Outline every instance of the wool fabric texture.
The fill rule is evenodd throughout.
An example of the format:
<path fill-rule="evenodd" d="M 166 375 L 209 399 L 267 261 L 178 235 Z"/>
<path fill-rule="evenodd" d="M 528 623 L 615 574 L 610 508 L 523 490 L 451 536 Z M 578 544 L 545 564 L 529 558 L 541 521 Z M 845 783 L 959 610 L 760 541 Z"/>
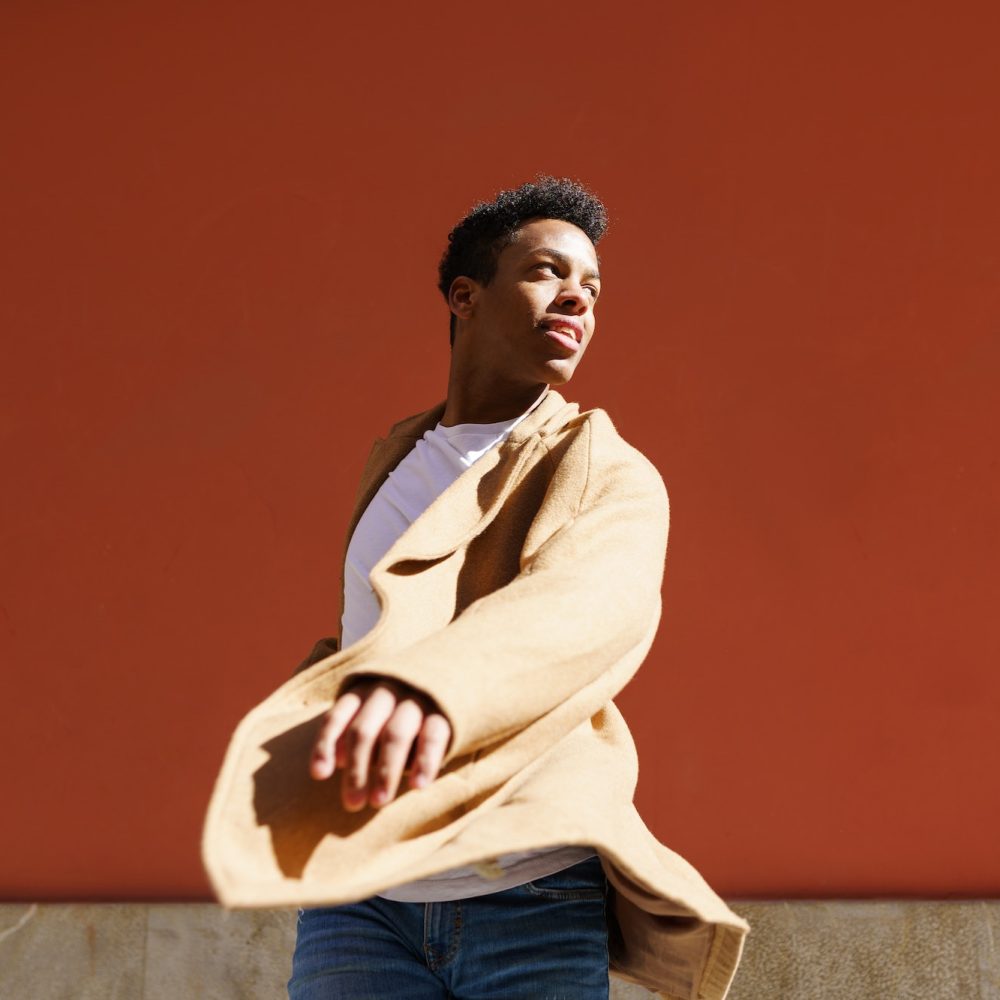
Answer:
<path fill-rule="evenodd" d="M 653 838 L 632 803 L 639 765 L 631 735 L 612 699 L 636 672 L 652 643 L 660 615 L 660 591 L 668 528 L 668 499 L 661 477 L 649 461 L 621 438 L 603 410 L 581 411 L 552 389 L 501 445 L 484 455 L 433 502 L 373 568 L 370 579 L 383 611 L 370 633 L 342 652 L 334 638 L 320 640 L 294 676 L 249 713 L 234 733 L 211 799 L 203 835 L 203 859 L 220 902 L 231 907 L 335 905 L 362 899 L 395 885 L 509 853 L 561 845 L 591 845 L 599 854 L 610 884 L 609 947 L 611 973 L 673 1000 L 724 1000 L 738 963 L 748 924 L 726 906 L 688 862 Z M 320 721 L 346 683 L 368 675 L 401 681 L 432 697 L 452 725 L 452 738 L 441 773 L 428 788 L 404 791 L 385 807 L 350 814 L 340 806 L 339 777 L 315 782 L 307 766 Z M 386 476 L 445 411 L 443 405 L 398 423 L 374 445 L 363 474 L 347 538 Z"/>

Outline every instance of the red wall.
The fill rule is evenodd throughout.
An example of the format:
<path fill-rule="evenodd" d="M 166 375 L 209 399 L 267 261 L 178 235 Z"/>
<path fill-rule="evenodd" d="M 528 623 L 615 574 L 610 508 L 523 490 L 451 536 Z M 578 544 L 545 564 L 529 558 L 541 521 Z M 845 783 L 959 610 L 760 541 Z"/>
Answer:
<path fill-rule="evenodd" d="M 997 5 L 702 3 L 502 7 L 462 5 L 8 3 L 0 13 L 2 249 L 2 645 L 0 895 L 6 898 L 203 898 L 208 892 L 197 852 L 203 812 L 229 734 L 240 716 L 286 677 L 316 637 L 335 630 L 337 565 L 356 478 L 373 436 L 444 393 L 448 322 L 434 274 L 448 228 L 477 199 L 542 171 L 581 177 L 606 199 L 612 215 L 597 338 L 569 395 L 603 407 L 664 473 L 674 504 L 663 623 L 653 655 L 621 701 L 641 750 L 640 806 L 652 829 L 729 895 L 998 894 L 998 819 L 998 365 L 1000 361 L 1000 151 Z"/>

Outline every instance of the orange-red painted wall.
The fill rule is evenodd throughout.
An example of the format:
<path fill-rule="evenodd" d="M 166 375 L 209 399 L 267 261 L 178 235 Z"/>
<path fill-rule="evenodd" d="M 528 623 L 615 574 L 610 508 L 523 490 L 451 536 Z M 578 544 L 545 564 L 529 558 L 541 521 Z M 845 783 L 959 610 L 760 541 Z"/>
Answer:
<path fill-rule="evenodd" d="M 651 827 L 728 895 L 996 894 L 1000 699 L 998 385 L 1000 370 L 1000 79 L 996 4 L 798 3 L 481 6 L 466 4 L 9 3 L 0 12 L 2 274 L 2 790 L 0 893 L 4 898 L 198 898 L 208 894 L 197 851 L 203 810 L 231 728 L 335 623 L 337 565 L 356 478 L 373 436 L 444 393 L 448 317 L 435 289 L 435 267 L 449 227 L 477 199 L 542 171 L 581 177 L 606 199 L 612 215 L 597 338 L 569 395 L 604 408 L 663 472 L 674 503 L 662 629 L 646 666 L 621 699 L 642 753 L 639 804 Z"/>

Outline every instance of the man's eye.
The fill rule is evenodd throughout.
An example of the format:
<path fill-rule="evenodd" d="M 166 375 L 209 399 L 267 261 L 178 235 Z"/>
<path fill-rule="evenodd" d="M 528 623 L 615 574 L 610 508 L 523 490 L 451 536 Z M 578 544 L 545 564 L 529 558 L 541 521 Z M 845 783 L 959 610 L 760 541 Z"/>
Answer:
<path fill-rule="evenodd" d="M 599 293 L 599 289 L 592 285 L 587 285 L 583 286 L 591 293 L 592 298 L 596 299 Z"/>
<path fill-rule="evenodd" d="M 553 263 L 547 262 L 542 262 L 536 265 L 536 269 L 542 269 L 547 270 L 554 274 L 558 273 L 556 267 Z"/>

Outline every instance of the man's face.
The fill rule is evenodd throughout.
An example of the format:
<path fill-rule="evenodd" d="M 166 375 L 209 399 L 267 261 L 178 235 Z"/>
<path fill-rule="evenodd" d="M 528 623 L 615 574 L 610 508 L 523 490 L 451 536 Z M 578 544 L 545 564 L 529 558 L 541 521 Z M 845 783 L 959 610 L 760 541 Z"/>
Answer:
<path fill-rule="evenodd" d="M 497 271 L 489 285 L 474 283 L 468 332 L 477 363 L 484 363 L 513 382 L 561 384 L 569 381 L 585 352 L 595 328 L 594 308 L 601 288 L 597 257 L 593 244 L 583 231 L 568 222 L 540 218 L 520 226 L 513 240 L 499 255 Z"/>

